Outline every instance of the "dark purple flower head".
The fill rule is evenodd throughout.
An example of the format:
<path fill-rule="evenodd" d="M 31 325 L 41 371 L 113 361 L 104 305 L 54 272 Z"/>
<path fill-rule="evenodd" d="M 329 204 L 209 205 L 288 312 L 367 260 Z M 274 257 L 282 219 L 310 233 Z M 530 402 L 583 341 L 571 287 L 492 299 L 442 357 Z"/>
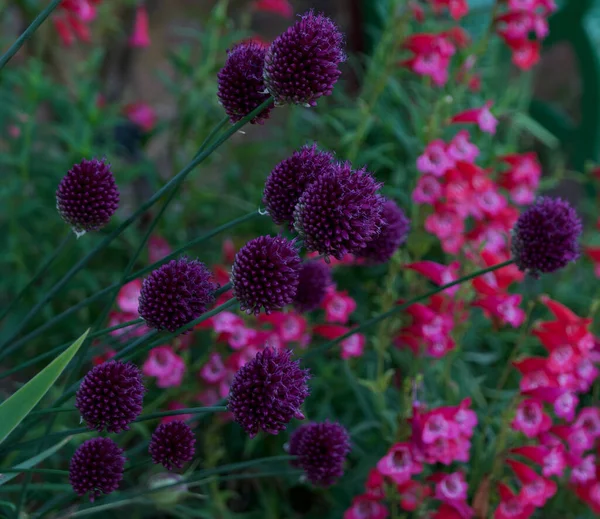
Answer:
<path fill-rule="evenodd" d="M 90 429 L 116 433 L 129 429 L 129 424 L 138 417 L 142 410 L 143 398 L 145 390 L 142 380 L 142 373 L 134 364 L 117 361 L 109 361 L 95 367 L 87 373 L 76 394 L 76 401 L 75 406 Z"/>
<path fill-rule="evenodd" d="M 203 263 L 183 257 L 178 260 L 173 260 L 153 271 L 143 282 L 139 300 L 138 312 L 150 328 L 173 332 L 201 316 L 214 300 L 214 291 L 219 287 L 212 279 L 212 274 Z"/>
<path fill-rule="evenodd" d="M 194 446 L 196 442 L 194 434 L 190 427 L 183 421 L 177 420 L 164 423 L 158 426 L 152 436 L 149 447 L 149 451 L 155 464 L 162 464 L 169 472 L 175 468 L 182 468 L 183 464 L 192 460 L 195 452 Z"/>
<path fill-rule="evenodd" d="M 83 159 L 79 164 L 75 164 L 63 178 L 59 184 L 56 194 L 57 202 L 57 209 L 62 218 L 72 227 L 74 232 L 79 236 L 87 232 L 97 230 L 106 225 L 119 206 L 119 192 L 109 164 L 102 160 L 89 160 Z"/>
<path fill-rule="evenodd" d="M 303 264 L 300 273 L 298 288 L 294 302 L 295 308 L 300 312 L 306 312 L 311 311 L 319 307 L 325 297 L 328 288 L 333 282 L 330 267 L 321 261 L 310 261 Z"/>
<path fill-rule="evenodd" d="M 266 47 L 257 42 L 242 42 L 229 51 L 225 65 L 218 74 L 218 97 L 232 123 L 237 122 L 252 111 L 269 98 L 263 78 L 263 70 L 266 51 Z M 271 105 L 250 121 L 252 124 L 261 124 L 268 119 L 273 106 Z"/>
<path fill-rule="evenodd" d="M 241 368 L 236 374 L 230 387 L 228 409 L 232 412 L 235 421 L 241 425 L 252 439 L 261 430 L 271 434 L 276 434 L 285 429 L 287 425 L 294 417 L 301 420 L 305 418 L 300 409 L 309 392 L 307 382 L 309 378 L 308 370 L 299 368 L 299 360 L 294 361 L 290 350 L 277 351 L 267 347 Z"/>
<path fill-rule="evenodd" d="M 102 494 L 109 494 L 117 489 L 123 476 L 125 460 L 124 452 L 112 439 L 96 437 L 82 443 L 75 452 L 70 462 L 69 473 L 70 483 L 77 495 L 83 496 L 89 492 L 89 498 L 92 502 Z"/>
<path fill-rule="evenodd" d="M 265 58 L 264 78 L 268 90 L 278 105 L 289 104 L 297 104 L 315 106 L 318 97 L 330 95 L 341 73 L 338 66 L 346 59 L 343 50 L 343 36 L 334 22 L 326 16 L 309 11 L 275 40 L 268 49 Z"/>
<path fill-rule="evenodd" d="M 292 226 L 294 208 L 306 187 L 322 174 L 332 171 L 334 167 L 332 153 L 319 151 L 315 143 L 311 146 L 305 146 L 277 165 L 266 179 L 263 201 L 268 212 L 276 224 L 281 225 L 287 222 Z"/>
<path fill-rule="evenodd" d="M 386 200 L 383 205 L 382 217 L 383 223 L 380 234 L 368 243 L 366 247 L 361 249 L 357 252 L 357 256 L 365 258 L 371 263 L 385 263 L 391 258 L 398 248 L 406 242 L 410 228 L 410 221 L 402 210 L 392 200 Z"/>
<path fill-rule="evenodd" d="M 296 294 L 297 290 L 301 261 L 297 250 L 292 242 L 282 237 L 261 236 L 250 241 L 237 253 L 233 264 L 231 278 L 234 296 L 238 299 L 242 310 L 258 315 L 262 307 L 267 314 L 292 302 Z"/>
<path fill-rule="evenodd" d="M 576 212 L 569 203 L 559 198 L 540 197 L 527 209 L 519 217 L 512 231 L 512 254 L 519 269 L 538 277 L 539 273 L 550 273 L 565 267 L 569 263 L 577 260 L 580 254 L 579 238 L 582 232 L 582 223 Z"/>
<path fill-rule="evenodd" d="M 355 253 L 366 247 L 368 242 L 377 237 L 383 224 L 382 216 L 383 198 L 377 192 L 381 185 L 364 169 L 353 171 L 349 163 L 338 164 L 334 171 L 319 176 L 305 191 L 300 198 L 294 210 L 294 227 L 304 241 L 305 247 L 309 250 L 340 259 L 347 253 Z"/>
<path fill-rule="evenodd" d="M 326 421 L 322 423 L 312 423 L 301 426 L 291 436 L 288 448 L 289 455 L 299 456 L 292 464 L 303 469 L 308 480 L 315 485 L 325 487 L 332 485 L 343 475 L 343 467 L 346 458 L 351 449 L 350 444 L 350 436 L 344 427 L 339 424 Z"/>

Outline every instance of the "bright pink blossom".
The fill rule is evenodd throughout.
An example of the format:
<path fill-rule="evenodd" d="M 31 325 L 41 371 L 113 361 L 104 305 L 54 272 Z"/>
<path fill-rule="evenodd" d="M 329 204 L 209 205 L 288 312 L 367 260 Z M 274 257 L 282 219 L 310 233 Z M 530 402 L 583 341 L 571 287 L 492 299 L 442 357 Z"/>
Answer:
<path fill-rule="evenodd" d="M 439 286 L 448 284 L 458 279 L 458 272 L 461 264 L 457 261 L 453 262 L 447 266 L 433 261 L 424 260 L 405 265 L 405 268 L 418 272 Z M 457 292 L 460 287 L 458 285 L 447 289 L 443 292 L 452 297 Z"/>
<path fill-rule="evenodd" d="M 478 147 L 469 141 L 470 135 L 467 130 L 461 130 L 455 135 L 449 143 L 446 150 L 447 156 L 454 161 L 474 162 L 480 152 Z"/>
<path fill-rule="evenodd" d="M 413 453 L 412 446 L 407 443 L 396 443 L 388 452 L 377 464 L 378 471 L 383 475 L 388 477 L 397 484 L 401 484 L 410 480 L 412 475 L 420 473 L 423 468 L 421 464 L 416 461 Z"/>
<path fill-rule="evenodd" d="M 522 485 L 521 491 L 519 497 L 524 505 L 533 505 L 536 507 L 543 507 L 548 499 L 549 499 L 556 493 L 557 487 L 556 483 L 537 474 L 532 468 L 521 462 L 511 459 L 507 459 L 506 462 L 512 469 Z"/>
<path fill-rule="evenodd" d="M 209 384 L 215 384 L 220 382 L 226 375 L 226 369 L 220 354 L 216 352 L 211 353 L 207 362 L 201 367 L 199 374 L 200 378 Z"/>
<path fill-rule="evenodd" d="M 528 437 L 533 438 L 546 431 L 551 428 L 551 419 L 544 411 L 540 402 L 532 399 L 525 399 L 518 405 L 516 415 L 511 425 L 514 430 L 520 431 Z"/>
<path fill-rule="evenodd" d="M 141 371 L 147 376 L 152 376 L 157 378 L 157 386 L 161 388 L 176 387 L 181 384 L 185 371 L 185 364 L 182 358 L 175 354 L 170 346 L 160 346 L 151 350 L 148 357 L 144 363 Z"/>
<path fill-rule="evenodd" d="M 117 297 L 117 303 L 120 309 L 124 312 L 137 315 L 138 313 L 139 299 L 142 283 L 140 279 L 136 279 L 122 286 L 119 291 Z"/>
<path fill-rule="evenodd" d="M 344 324 L 348 322 L 350 316 L 355 310 L 357 305 L 354 299 L 348 295 L 347 291 L 338 292 L 334 289 L 330 289 L 320 306 L 325 309 L 325 317 L 328 322 Z"/>
<path fill-rule="evenodd" d="M 149 132 L 153 130 L 156 124 L 157 117 L 154 108 L 147 104 L 142 102 L 127 104 L 124 108 L 124 112 L 129 120 L 140 128 L 143 132 Z M 163 255 L 167 255 L 170 251 L 170 247 L 169 251 Z"/>
<path fill-rule="evenodd" d="M 433 204 L 441 198 L 442 194 L 442 186 L 437 178 L 432 175 L 427 174 L 419 177 L 417 184 L 412 194 L 412 200 L 419 204 Z M 600 266 L 600 249 L 599 247 L 599 257 L 598 261 Z M 600 273 L 598 275 L 600 278 Z"/>
<path fill-rule="evenodd" d="M 535 507 L 531 504 L 524 504 L 520 496 L 515 495 L 509 487 L 503 483 L 498 483 L 498 490 L 500 495 L 501 501 L 494 513 L 494 519 L 529 519 L 535 510 Z"/>
<path fill-rule="evenodd" d="M 344 514 L 343 519 L 386 519 L 389 515 L 388 509 L 382 504 L 368 495 L 363 495 L 353 498 L 352 505 Z"/>
<path fill-rule="evenodd" d="M 454 166 L 455 162 L 448 154 L 446 148 L 446 144 L 441 140 L 434 140 L 428 144 L 424 151 L 424 153 L 418 157 L 416 162 L 417 170 L 424 174 L 431 174 L 436 177 L 441 177 L 450 169 Z"/>
<path fill-rule="evenodd" d="M 142 4 L 137 7 L 134 23 L 133 31 L 129 39 L 129 43 L 130 47 L 143 48 L 150 46 L 151 42 L 149 31 L 149 18 L 147 10 L 145 6 Z"/>
<path fill-rule="evenodd" d="M 479 108 L 466 110 L 452 117 L 451 122 L 454 123 L 472 123 L 476 124 L 480 127 L 481 131 L 492 134 L 495 134 L 498 122 L 489 109 L 494 104 L 490 101 L 483 106 Z"/>
<path fill-rule="evenodd" d="M 254 7 L 257 11 L 262 12 L 267 12 L 277 14 L 285 18 L 292 18 L 294 13 L 293 8 L 289 1 L 290 0 L 256 0 L 254 3 Z"/>

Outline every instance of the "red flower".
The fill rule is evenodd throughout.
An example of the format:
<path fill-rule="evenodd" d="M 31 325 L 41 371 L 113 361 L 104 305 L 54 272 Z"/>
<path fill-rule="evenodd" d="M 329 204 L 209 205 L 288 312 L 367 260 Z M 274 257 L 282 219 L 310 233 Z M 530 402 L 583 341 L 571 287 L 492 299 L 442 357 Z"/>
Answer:
<path fill-rule="evenodd" d="M 149 19 L 146 7 L 142 4 L 137 7 L 133 31 L 129 39 L 129 44 L 131 47 L 144 48 L 150 46 L 151 42 L 149 34 Z"/>
<path fill-rule="evenodd" d="M 285 18 L 292 18 L 294 13 L 292 6 L 288 0 L 257 0 L 254 4 L 254 9 L 260 12 L 268 12 L 277 14 Z"/>

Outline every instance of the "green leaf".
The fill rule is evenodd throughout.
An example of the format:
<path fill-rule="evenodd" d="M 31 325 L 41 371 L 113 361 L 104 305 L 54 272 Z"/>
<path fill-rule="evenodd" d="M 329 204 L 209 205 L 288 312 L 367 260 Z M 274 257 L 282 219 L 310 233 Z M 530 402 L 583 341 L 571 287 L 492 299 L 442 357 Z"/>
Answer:
<path fill-rule="evenodd" d="M 38 403 L 52 386 L 73 358 L 86 338 L 89 332 L 89 329 L 67 349 L 31 380 L 0 405 L 0 445 L 7 437 L 20 423 Z"/>
<path fill-rule="evenodd" d="M 59 442 L 55 445 L 35 456 L 13 467 L 13 469 L 27 469 L 31 468 L 52 455 L 60 449 L 67 443 L 68 443 L 73 436 L 68 436 L 68 437 Z M 21 473 L 15 472 L 4 474 L 1 473 L 2 469 L 0 469 L 0 486 L 17 477 Z"/>

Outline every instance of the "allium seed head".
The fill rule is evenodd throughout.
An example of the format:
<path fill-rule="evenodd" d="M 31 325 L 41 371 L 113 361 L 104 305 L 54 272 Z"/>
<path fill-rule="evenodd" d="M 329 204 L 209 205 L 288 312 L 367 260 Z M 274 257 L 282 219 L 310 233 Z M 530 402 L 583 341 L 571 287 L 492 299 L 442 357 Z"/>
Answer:
<path fill-rule="evenodd" d="M 109 164 L 102 160 L 89 160 L 83 159 L 79 164 L 75 164 L 63 178 L 59 184 L 56 194 L 57 202 L 57 209 L 62 218 L 72 227 L 74 232 L 79 236 L 87 232 L 97 230 L 105 226 L 117 209 L 119 204 L 119 192 Z"/>
<path fill-rule="evenodd" d="M 155 464 L 162 464 L 169 472 L 175 468 L 182 468 L 183 464 L 192 460 L 195 452 L 194 446 L 196 442 L 195 436 L 189 425 L 180 420 L 176 420 L 160 424 L 152 435 L 149 447 L 149 451 Z"/>
<path fill-rule="evenodd" d="M 291 228 L 293 224 L 293 214 L 294 208 L 306 187 L 322 174 L 332 171 L 334 167 L 332 153 L 319 151 L 315 143 L 311 146 L 305 146 L 277 165 L 266 179 L 263 201 L 268 212 L 276 224 L 282 225 L 288 222 Z"/>
<path fill-rule="evenodd" d="M 358 256 L 365 258 L 372 263 L 384 263 L 389 261 L 398 248 L 406 242 L 410 228 L 410 221 L 402 210 L 392 200 L 386 200 L 383 205 L 382 217 L 383 223 L 380 234 L 368 243 L 365 248 L 360 249 L 357 253 Z"/>
<path fill-rule="evenodd" d="M 74 454 L 70 462 L 69 473 L 69 479 L 74 491 L 78 496 L 83 496 L 89 492 L 89 498 L 92 502 L 102 494 L 109 494 L 117 489 L 123 476 L 125 460 L 124 452 L 111 438 L 101 438 L 97 437 L 86 441 L 80 445 Z"/>
<path fill-rule="evenodd" d="M 308 480 L 315 485 L 323 487 L 328 487 L 337 481 L 343 474 L 343 468 L 345 460 L 351 449 L 350 444 L 350 436 L 344 427 L 339 424 L 326 421 L 322 423 L 312 423 L 300 426 L 291 436 L 288 450 L 290 455 L 299 456 L 292 464 L 303 469 Z"/>
<path fill-rule="evenodd" d="M 298 287 L 294 303 L 295 308 L 300 312 L 308 312 L 314 310 L 320 306 L 324 299 L 328 288 L 333 282 L 330 267 L 321 261 L 311 261 L 303 264 L 300 271 Z"/>
<path fill-rule="evenodd" d="M 337 166 L 334 171 L 319 176 L 302 194 L 294 211 L 294 226 L 308 250 L 341 259 L 348 253 L 355 253 L 366 247 L 368 243 L 377 237 L 383 224 L 382 215 L 384 197 L 376 193 L 381 186 L 365 169 L 353 171 L 349 162 Z"/>
<path fill-rule="evenodd" d="M 232 412 L 234 419 L 252 438 L 261 430 L 275 435 L 282 431 L 293 418 L 304 419 L 300 408 L 309 393 L 307 382 L 309 378 L 308 370 L 299 368 L 299 360 L 294 361 L 290 350 L 276 351 L 267 347 L 241 368 L 236 374 L 230 387 L 228 409 Z"/>
<path fill-rule="evenodd" d="M 232 123 L 237 122 L 248 114 L 269 98 L 263 78 L 263 71 L 266 49 L 263 45 L 255 42 L 242 42 L 229 51 L 225 65 L 218 74 L 218 97 Z M 261 124 L 268 118 L 273 107 L 271 105 L 251 120 L 252 124 Z"/>
<path fill-rule="evenodd" d="M 267 314 L 292 302 L 297 292 L 301 261 L 297 250 L 292 242 L 282 237 L 261 236 L 250 241 L 237 253 L 232 268 L 231 280 L 233 285 L 233 293 L 240 303 L 241 309 L 258 316 L 262 307 Z"/>
<path fill-rule="evenodd" d="M 573 207 L 567 202 L 559 198 L 539 197 L 536 202 L 522 213 L 518 219 L 512 231 L 512 254 L 519 269 L 536 276 L 542 273 L 550 273 L 563 268 L 569 263 L 577 260 L 580 254 L 579 238 L 582 232 L 582 223 Z"/>
<path fill-rule="evenodd" d="M 330 95 L 340 75 L 339 64 L 346 59 L 342 49 L 343 36 L 334 22 L 326 16 L 309 11 L 275 40 L 268 49 L 265 58 L 264 78 L 268 90 L 278 105 L 289 104 L 297 104 L 315 106 L 318 97 Z"/>
<path fill-rule="evenodd" d="M 143 282 L 139 300 L 138 312 L 149 327 L 159 330 L 166 330 L 173 332 L 201 316 L 214 300 L 214 291 L 219 287 L 212 279 L 212 274 L 203 263 L 185 258 L 173 260 L 153 271 Z"/>
<path fill-rule="evenodd" d="M 99 431 L 107 430 L 108 432 L 117 433 L 129 429 L 129 424 L 138 417 L 142 410 L 142 406 L 145 390 L 142 380 L 142 373 L 134 364 L 117 361 L 109 361 L 95 367 L 87 373 L 76 394 L 76 407 L 89 428 Z"/>

